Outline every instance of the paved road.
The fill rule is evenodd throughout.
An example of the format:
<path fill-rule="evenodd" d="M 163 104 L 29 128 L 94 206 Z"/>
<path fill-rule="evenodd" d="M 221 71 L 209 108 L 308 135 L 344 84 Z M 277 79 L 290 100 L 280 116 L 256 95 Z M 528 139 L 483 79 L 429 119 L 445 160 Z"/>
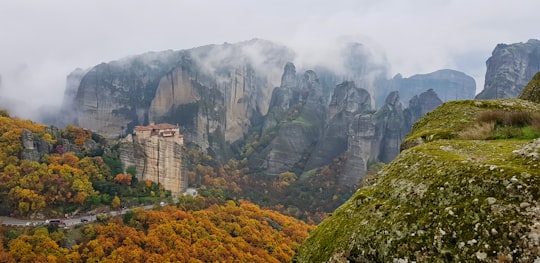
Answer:
<path fill-rule="evenodd" d="M 48 221 L 44 220 L 39 220 L 21 219 L 10 217 L 0 216 L 0 223 L 3 225 L 26 226 L 31 226 L 46 225 Z M 90 222 L 96 221 L 96 215 L 92 215 L 90 216 L 80 216 L 68 218 L 66 219 L 60 218 L 66 225 L 66 227 L 74 226 L 76 225 L 83 224 L 86 222 L 81 222 L 82 219 L 86 219 Z M 125 214 L 126 212 L 135 208 L 129 208 L 118 211 L 112 211 L 108 213 L 102 213 L 110 216 L 116 216 Z M 152 209 L 155 205 L 149 205 L 145 206 L 142 206 L 143 209 L 148 210 Z"/>

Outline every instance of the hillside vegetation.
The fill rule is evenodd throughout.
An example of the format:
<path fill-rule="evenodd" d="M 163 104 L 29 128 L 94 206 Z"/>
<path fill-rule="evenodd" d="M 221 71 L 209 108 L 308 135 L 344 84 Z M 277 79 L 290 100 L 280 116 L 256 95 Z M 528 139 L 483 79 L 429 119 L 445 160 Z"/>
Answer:
<path fill-rule="evenodd" d="M 187 155 L 193 165 L 190 175 L 204 184 L 198 197 L 181 197 L 176 204 L 170 197 L 170 192 L 163 190 L 160 185 L 149 181 L 139 182 L 135 176 L 135 167 L 122 167 L 118 157 L 118 144 L 111 144 L 99 136 L 87 130 L 70 125 L 63 130 L 11 117 L 7 111 L 0 111 L 0 210 L 2 214 L 22 218 L 43 219 L 83 213 L 116 210 L 123 206 L 158 203 L 166 200 L 171 206 L 155 206 L 155 210 L 149 211 L 134 209 L 119 217 L 109 218 L 103 214 L 98 214 L 96 223 L 62 229 L 55 225 L 16 227 L 10 226 L 0 227 L 0 262 L 214 262 L 218 261 L 253 262 L 288 262 L 313 226 L 275 211 L 264 209 L 248 201 L 235 201 L 230 198 L 240 200 L 245 172 L 236 160 L 222 166 L 200 152 L 190 151 Z"/>
<path fill-rule="evenodd" d="M 241 201 L 237 203 L 232 201 L 222 204 L 206 205 L 210 200 L 200 198 L 196 199 L 184 199 L 180 208 L 168 206 L 160 210 L 148 211 L 137 209 L 129 212 L 122 217 L 104 219 L 98 224 L 85 225 L 69 232 L 43 227 L 31 229 L 9 241 L 5 249 L 0 245 L 0 261 L 5 262 L 154 262 L 288 262 L 294 254 L 295 250 L 307 236 L 312 227 L 300 221 L 273 211 L 261 209 L 252 203 Z"/>
<path fill-rule="evenodd" d="M 100 136 L 81 128 L 69 125 L 63 130 L 49 127 L 26 120 L 10 117 L 8 111 L 1 111 L 0 119 L 0 214 L 24 217 L 40 218 L 53 217 L 84 210 L 88 210 L 101 206 L 114 206 L 112 202 L 115 197 L 121 198 L 123 202 L 153 202 L 165 198 L 168 194 L 157 185 L 150 182 L 139 182 L 132 175 L 124 173 L 114 147 L 109 146 Z M 40 151 L 26 148 L 23 144 L 24 139 L 30 144 L 40 144 Z M 23 134 L 29 134 L 33 139 L 23 138 Z M 36 160 L 32 160 L 32 156 L 36 156 Z"/>
<path fill-rule="evenodd" d="M 530 101 L 514 99 L 487 101 L 456 101 L 446 103 L 424 117 L 414 125 L 414 129 L 404 141 L 400 155 L 375 176 L 366 181 L 368 185 L 362 188 L 314 230 L 294 258 L 293 262 L 532 262 L 540 258 L 540 202 L 540 138 L 539 114 L 540 105 Z"/>

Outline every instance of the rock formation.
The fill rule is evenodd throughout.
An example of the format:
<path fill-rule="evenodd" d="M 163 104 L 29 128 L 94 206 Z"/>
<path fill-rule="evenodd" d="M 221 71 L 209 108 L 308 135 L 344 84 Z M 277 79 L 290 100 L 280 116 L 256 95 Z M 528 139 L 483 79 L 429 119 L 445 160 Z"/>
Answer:
<path fill-rule="evenodd" d="M 520 99 L 527 100 L 538 103 L 540 103 L 540 72 L 538 72 L 538 74 L 537 72 L 531 81 L 530 81 L 524 89 L 522 93 L 519 97 Z"/>
<path fill-rule="evenodd" d="M 183 136 L 179 131 L 179 127 L 171 124 L 156 124 L 152 123 L 147 126 L 135 126 L 131 142 L 128 141 L 121 144 L 120 157 L 124 167 L 128 167 L 131 165 L 136 165 L 137 176 L 139 180 L 148 180 L 162 185 L 164 189 L 169 190 L 175 196 L 184 193 L 187 188 L 187 175 L 183 173 L 182 166 L 182 154 Z"/>
<path fill-rule="evenodd" d="M 308 170 L 328 164 L 335 158 L 347 151 L 349 132 L 349 127 L 356 114 L 364 113 L 371 110 L 371 95 L 365 90 L 357 87 L 354 82 L 344 82 L 336 86 L 328 107 L 326 117 L 327 121 L 324 132 L 322 136 L 310 157 L 305 169 Z"/>
<path fill-rule="evenodd" d="M 45 154 L 49 154 L 53 147 L 50 143 L 42 138 L 35 136 L 31 131 L 27 129 L 23 129 L 21 137 L 22 142 L 23 150 L 21 154 L 21 159 L 24 160 L 34 161 L 36 162 L 40 160 Z"/>
<path fill-rule="evenodd" d="M 520 94 L 525 86 L 540 69 L 540 40 L 531 39 L 525 43 L 505 44 L 498 44 L 492 53 L 492 55 L 486 62 L 487 68 L 484 89 L 476 97 L 476 99 L 516 98 Z"/>
<path fill-rule="evenodd" d="M 339 183 L 343 185 L 353 185 L 359 182 L 366 174 L 369 162 L 378 160 L 380 148 L 380 134 L 377 133 L 376 126 L 376 121 L 372 114 L 362 114 L 362 113 L 354 116 L 348 128 L 347 140 L 346 161 L 341 177 L 339 179 Z"/>
<path fill-rule="evenodd" d="M 388 163 L 399 153 L 399 146 L 407 132 L 407 128 L 405 126 L 403 109 L 400 100 L 399 93 L 394 91 L 388 95 L 385 105 L 375 113 L 376 125 L 377 130 L 376 131 L 380 138 L 379 154 L 377 160 Z"/>
<path fill-rule="evenodd" d="M 89 128 L 110 138 L 123 136 L 132 131 L 134 126 L 147 124 L 150 119 L 160 122 L 181 123 L 185 130 L 186 139 L 198 144 L 205 150 L 213 151 L 220 157 L 227 153 L 226 144 L 234 142 L 243 137 L 254 121 L 259 121 L 262 115 L 266 115 L 273 87 L 277 86 L 282 67 L 286 61 L 292 59 L 292 52 L 285 47 L 266 41 L 257 39 L 236 44 L 211 45 L 187 50 L 154 52 L 98 65 L 86 73 L 80 83 L 75 100 L 78 125 Z"/>
<path fill-rule="evenodd" d="M 263 127 L 262 136 L 273 137 L 263 151 L 254 155 L 251 161 L 253 165 L 257 165 L 267 170 L 268 173 L 275 174 L 285 171 L 290 170 L 302 160 L 308 157 L 309 153 L 318 140 L 322 132 L 324 125 L 325 114 L 324 99 L 322 95 L 322 88 L 315 72 L 309 70 L 300 76 L 296 75 L 295 67 L 292 63 L 288 63 L 285 67 L 282 77 L 282 83 L 280 87 L 275 89 L 272 98 L 268 115 Z"/>
<path fill-rule="evenodd" d="M 540 227 L 540 203 L 537 196 L 540 191 L 540 178 L 538 174 L 538 157 L 540 153 L 540 139 L 532 140 L 463 140 L 459 134 L 475 127 L 477 114 L 486 110 L 525 111 L 540 113 L 540 104 L 516 99 L 489 101 L 463 101 L 447 102 L 421 119 L 405 140 L 402 152 L 364 187 L 360 189 L 343 205 L 331 214 L 313 230 L 291 262 L 534 262 L 540 254 L 539 243 Z"/>
<path fill-rule="evenodd" d="M 406 135 L 412 128 L 413 124 L 423 116 L 435 109 L 443 103 L 433 89 L 430 89 L 418 95 L 415 95 L 409 102 L 409 106 L 404 112 L 406 130 L 405 133 Z"/>
<path fill-rule="evenodd" d="M 87 71 L 79 70 L 69 75 L 62 113 L 74 112 L 77 124 L 111 138 L 119 138 L 131 133 L 135 126 L 148 124 L 150 120 L 181 125 L 186 140 L 194 143 L 220 161 L 227 162 L 248 137 L 255 134 L 260 137 L 258 148 L 248 159 L 251 167 L 258 168 L 269 174 L 278 174 L 285 171 L 303 172 L 331 163 L 333 159 L 347 155 L 344 183 L 349 184 L 360 179 L 365 173 L 368 162 L 379 160 L 390 161 L 398 152 L 398 146 L 407 130 L 402 104 L 394 90 L 412 97 L 430 88 L 443 93 L 449 100 L 455 97 L 447 95 L 468 96 L 469 91 L 474 92 L 474 80 L 460 72 L 444 70 L 424 75 L 386 80 L 388 66 L 385 58 L 376 54 L 366 46 L 358 43 L 341 42 L 336 59 L 326 65 L 309 65 L 315 70 L 303 69 L 304 74 L 297 74 L 295 65 L 286 62 L 294 60 L 294 54 L 286 47 L 262 40 L 255 39 L 234 44 L 210 45 L 187 50 L 152 52 L 98 65 Z M 408 117 L 410 122 L 426 113 L 429 102 L 414 101 L 415 113 Z M 359 167 L 363 168 L 358 172 L 353 171 Z M 124 155 L 126 164 L 130 159 Z"/>

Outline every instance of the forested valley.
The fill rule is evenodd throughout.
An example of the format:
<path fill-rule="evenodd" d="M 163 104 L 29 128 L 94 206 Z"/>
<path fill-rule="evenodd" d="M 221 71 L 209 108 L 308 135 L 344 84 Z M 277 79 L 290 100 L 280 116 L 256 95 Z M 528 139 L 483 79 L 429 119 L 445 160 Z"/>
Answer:
<path fill-rule="evenodd" d="M 9 111 L 1 110 L 0 116 L 0 215 L 24 219 L 41 220 L 82 215 L 97 215 L 97 221 L 65 227 L 51 224 L 20 226 L 3 225 L 1 231 L 0 262 L 204 262 L 225 260 L 247 262 L 288 262 L 312 228 L 352 194 L 356 186 L 344 186 L 336 183 L 342 160 L 337 158 L 332 165 L 313 170 L 310 176 L 301 179 L 292 171 L 271 177 L 251 171 L 246 160 L 232 159 L 223 164 L 189 144 L 185 145 L 186 170 L 190 186 L 198 190 L 198 196 L 181 196 L 175 199 L 157 183 L 137 180 L 135 167 L 123 167 L 119 159 L 118 144 L 88 130 L 71 125 L 61 129 L 10 116 Z M 22 144 L 28 134 L 32 134 L 34 142 L 49 149 L 46 153 L 41 153 L 37 161 Z M 123 215 L 109 216 L 109 212 L 123 209 L 130 209 Z M 138 206 L 154 204 L 154 208 L 146 211 Z M 253 143 L 246 147 L 257 147 Z"/>

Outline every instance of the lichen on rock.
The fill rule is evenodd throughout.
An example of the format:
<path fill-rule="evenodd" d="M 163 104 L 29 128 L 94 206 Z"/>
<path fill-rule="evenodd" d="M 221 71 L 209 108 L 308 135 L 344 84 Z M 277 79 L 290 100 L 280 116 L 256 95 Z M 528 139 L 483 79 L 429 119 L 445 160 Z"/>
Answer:
<path fill-rule="evenodd" d="M 528 100 L 536 103 L 540 103 L 540 72 L 537 72 L 534 76 L 533 78 L 525 87 L 519 98 L 524 100 Z"/>

